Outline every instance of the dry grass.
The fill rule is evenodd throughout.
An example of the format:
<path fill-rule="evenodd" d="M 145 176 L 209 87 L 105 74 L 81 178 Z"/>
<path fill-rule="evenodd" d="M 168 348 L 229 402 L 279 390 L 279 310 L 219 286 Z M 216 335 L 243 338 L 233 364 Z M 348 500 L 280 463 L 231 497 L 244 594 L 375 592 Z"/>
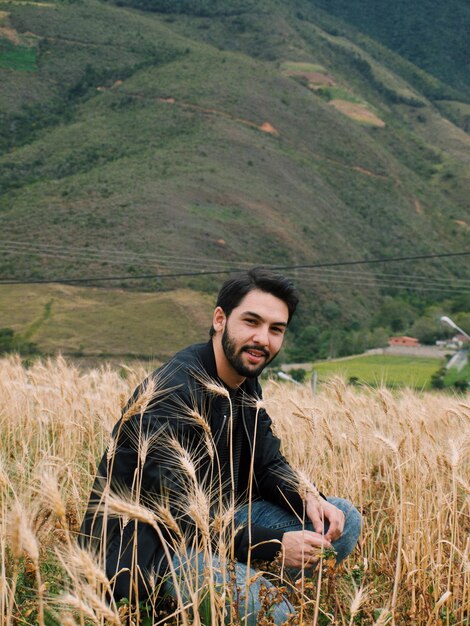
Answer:
<path fill-rule="evenodd" d="M 386 390 L 357 391 L 335 378 L 313 400 L 308 388 L 269 384 L 265 390 L 268 408 L 289 460 L 319 485 L 324 493 L 347 497 L 363 511 L 364 525 L 361 543 L 339 576 L 327 570 L 287 591 L 301 609 L 301 624 L 368 624 L 470 625 L 470 481 L 469 476 L 470 398 L 403 391 L 393 396 Z M 124 400 L 144 375 L 143 371 L 130 372 L 126 381 L 110 368 L 81 372 L 59 359 L 24 368 L 18 358 L 0 359 L 0 626 L 19 624 L 131 624 L 125 610 L 105 601 L 109 584 L 97 560 L 76 546 L 74 538 L 86 504 L 98 458 L 102 455 Z M 226 606 L 208 568 L 203 589 L 187 581 L 190 599 L 182 598 L 174 606 L 175 616 L 160 615 L 161 623 L 219 623 Z M 221 538 L 231 532 L 231 510 L 210 519 L 206 494 L 194 483 L 190 487 L 193 516 L 198 516 L 200 544 L 209 555 L 214 548 L 210 539 L 215 528 Z M 176 523 L 164 502 L 152 511 L 114 495 L 107 501 L 111 513 L 144 520 L 158 527 L 158 522 Z M 191 461 L 182 449 L 177 459 L 191 481 Z M 209 618 L 191 617 L 190 605 L 199 607 L 201 616 L 209 598 Z M 131 621 L 146 623 L 144 613 L 136 612 Z M 268 613 L 258 623 L 270 624 Z"/>
<path fill-rule="evenodd" d="M 353 103 L 346 100 L 338 99 L 331 99 L 329 104 L 345 115 L 356 121 L 363 122 L 363 123 L 382 128 L 385 127 L 385 123 L 374 113 L 369 109 L 367 105 L 358 103 Z"/>

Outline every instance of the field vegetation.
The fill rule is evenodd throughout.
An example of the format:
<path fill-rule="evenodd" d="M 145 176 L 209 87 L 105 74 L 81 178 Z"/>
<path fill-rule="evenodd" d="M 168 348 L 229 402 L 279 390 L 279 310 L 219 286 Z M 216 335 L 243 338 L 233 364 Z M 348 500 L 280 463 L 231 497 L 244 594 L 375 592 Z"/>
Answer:
<path fill-rule="evenodd" d="M 390 388 L 403 387 L 409 387 L 420 390 L 431 388 L 431 378 L 441 364 L 441 359 L 401 356 L 372 355 L 353 358 L 348 357 L 338 360 L 325 361 L 313 363 L 313 369 L 317 371 L 321 381 L 337 375 L 356 384 Z"/>
<path fill-rule="evenodd" d="M 0 67 L 16 70 L 28 71 L 32 71 L 36 69 L 36 52 L 33 48 L 26 46 L 17 46 L 5 40 L 0 40 Z"/>
<path fill-rule="evenodd" d="M 189 343 L 204 341 L 210 326 L 210 315 L 217 293 L 209 281 L 195 283 L 192 288 L 168 288 L 164 281 L 155 279 L 152 291 L 68 285 L 0 285 L 0 353 L 17 351 L 31 359 L 34 355 L 53 356 L 58 354 L 97 363 L 103 358 L 114 362 L 142 360 L 156 364 Z M 370 321 L 351 319 L 351 311 L 342 308 L 336 301 L 328 300 L 313 313 L 302 305 L 289 330 L 284 348 L 276 363 L 311 363 L 322 360 L 318 365 L 319 376 L 336 373 L 372 385 L 382 384 L 392 387 L 403 384 L 426 389 L 432 382 L 432 376 L 446 363 L 431 359 L 379 356 L 335 361 L 350 355 L 360 355 L 373 348 L 386 348 L 390 336 L 406 334 L 415 337 L 423 344 L 433 345 L 437 340 L 451 337 L 456 331 L 438 321 L 441 315 L 449 315 L 465 332 L 470 332 L 469 296 L 461 295 L 431 305 L 419 298 L 386 297 L 376 314 Z M 443 370 L 439 376 L 445 386 L 470 379 L 469 372 L 447 373 Z M 193 207 L 210 217 L 212 207 Z M 236 211 L 227 209 L 227 217 Z"/>
<path fill-rule="evenodd" d="M 406 388 L 391 395 L 385 388 L 369 389 L 349 387 L 338 377 L 326 383 L 314 400 L 308 388 L 269 384 L 265 390 L 267 408 L 283 444 L 283 449 L 293 466 L 303 471 L 303 483 L 314 480 L 324 493 L 342 495 L 355 503 L 364 516 L 361 543 L 339 573 L 324 559 L 311 577 L 293 585 L 285 578 L 285 590 L 297 607 L 299 624 L 453 626 L 470 624 L 470 569 L 468 535 L 470 519 L 469 450 L 470 397 L 417 393 Z M 114 582 L 106 580 L 99 558 L 78 548 L 75 540 L 97 463 L 109 442 L 111 430 L 127 397 L 144 375 L 144 371 L 125 369 L 125 376 L 105 366 L 98 370 L 80 371 L 62 359 L 38 361 L 27 370 L 15 356 L 0 360 L 0 626 L 16 624 L 62 625 L 189 624 L 219 625 L 225 610 L 224 589 L 214 588 L 209 567 L 201 588 L 188 573 L 189 599 L 159 609 L 151 621 L 152 606 L 116 606 L 107 600 L 107 592 Z M 199 548 L 209 555 L 215 544 L 222 555 L 229 552 L 231 508 L 211 524 L 206 493 L 191 482 L 191 469 L 197 461 L 190 453 L 175 449 L 175 471 L 184 464 L 188 489 L 184 491 L 186 510 L 191 510 L 199 530 Z M 132 523 L 141 518 L 155 525 L 174 524 L 174 535 L 178 537 L 178 517 L 172 517 L 168 502 L 154 509 L 115 493 L 107 499 L 108 510 Z M 270 625 L 268 597 L 259 624 Z M 133 408 L 138 418 L 150 395 Z M 236 607 L 232 606 L 231 624 L 237 624 Z M 275 567 L 271 575 L 279 578 L 283 572 Z"/>
<path fill-rule="evenodd" d="M 126 292 L 121 289 L 86 288 L 71 286 L 51 286 L 37 285 L 32 287 L 17 286 L 4 291 L 0 286 L 0 306 L 2 325 L 13 330 L 21 342 L 35 342 L 38 352 L 51 355 L 60 353 L 80 357 L 98 357 L 164 359 L 174 350 L 208 337 L 212 300 L 208 295 L 184 289 L 156 293 Z M 24 354 L 25 350 L 18 349 Z"/>

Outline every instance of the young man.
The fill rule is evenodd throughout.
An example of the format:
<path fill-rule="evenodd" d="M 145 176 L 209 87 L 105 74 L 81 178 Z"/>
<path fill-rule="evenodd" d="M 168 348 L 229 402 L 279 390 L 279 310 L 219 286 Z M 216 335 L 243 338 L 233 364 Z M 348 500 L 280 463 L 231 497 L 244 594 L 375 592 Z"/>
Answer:
<path fill-rule="evenodd" d="M 317 560 L 319 547 L 334 547 L 339 562 L 350 553 L 356 543 L 360 529 L 360 517 L 355 508 L 344 499 L 320 497 L 315 487 L 299 493 L 297 476 L 280 452 L 280 442 L 273 434 L 269 417 L 262 407 L 261 392 L 257 377 L 279 352 L 289 323 L 298 303 L 298 295 L 289 279 L 265 270 L 256 268 L 227 280 L 219 292 L 208 343 L 191 346 L 178 353 L 162 368 L 153 373 L 149 380 L 161 386 L 149 401 L 149 383 L 144 384 L 135 391 L 113 433 L 112 444 L 102 459 L 82 528 L 82 542 L 102 551 L 108 576 L 113 580 L 114 596 L 143 599 L 151 592 L 152 580 L 162 580 L 161 591 L 187 601 L 192 594 L 186 583 L 176 584 L 189 570 L 196 571 L 202 585 L 209 566 L 215 585 L 227 584 L 230 571 L 217 548 L 212 548 L 214 537 L 200 548 L 216 517 L 223 526 L 223 511 L 233 511 L 231 524 L 225 525 L 224 532 L 231 531 L 229 543 L 231 555 L 236 564 L 231 583 L 246 601 L 237 603 L 237 611 L 246 624 L 255 625 L 260 605 L 260 586 L 272 587 L 271 583 L 260 577 L 247 587 L 247 582 L 256 574 L 249 567 L 253 560 L 272 560 L 280 553 L 285 567 L 297 570 L 310 566 Z M 160 513 L 158 526 L 139 521 L 125 523 L 107 514 L 106 493 L 124 490 L 130 499 Z M 272 609 L 272 618 L 277 625 L 284 622 L 293 609 L 286 599 L 282 598 Z M 199 492 L 199 501 L 204 500 L 209 520 L 206 530 L 193 501 Z M 166 510 L 167 524 L 161 515 Z M 207 496 L 201 496 L 200 486 Z"/>

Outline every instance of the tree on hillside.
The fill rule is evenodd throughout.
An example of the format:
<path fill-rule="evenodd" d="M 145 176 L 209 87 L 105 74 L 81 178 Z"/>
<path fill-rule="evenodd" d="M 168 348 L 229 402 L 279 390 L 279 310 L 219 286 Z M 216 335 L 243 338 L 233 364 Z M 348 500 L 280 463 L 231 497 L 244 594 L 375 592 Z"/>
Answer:
<path fill-rule="evenodd" d="M 314 360 L 319 357 L 320 339 L 320 333 L 319 328 L 313 325 L 308 325 L 297 337 L 294 344 L 286 350 L 288 359 L 292 362 L 298 361 L 300 362 Z"/>
<path fill-rule="evenodd" d="M 37 353 L 38 351 L 36 344 L 23 339 L 10 328 L 0 328 L 0 354 L 3 354 L 17 352 L 24 355 L 29 355 Z"/>
<path fill-rule="evenodd" d="M 470 334 L 470 313 L 468 312 L 461 312 L 456 314 L 453 318 L 457 325 L 468 334 Z"/>
<path fill-rule="evenodd" d="M 426 317 L 424 316 L 415 321 L 411 328 L 410 333 L 412 336 L 417 338 L 422 344 L 434 344 L 437 340 L 442 338 L 448 334 L 439 319 L 440 318 Z"/>
<path fill-rule="evenodd" d="M 13 342 L 14 338 L 14 331 L 9 328 L 0 328 L 0 354 L 10 352 L 12 351 Z"/>
<path fill-rule="evenodd" d="M 175 13 L 193 15 L 205 17 L 212 16 L 236 15 L 256 6 L 254 0 L 232 0 L 228 2 L 225 0 L 182 0 L 176 3 L 174 0 L 114 0 L 118 6 L 133 6 L 147 11 L 151 11 L 163 13 Z"/>
<path fill-rule="evenodd" d="M 376 318 L 375 323 L 376 326 L 388 327 L 394 333 L 403 331 L 412 324 L 416 316 L 416 312 L 414 308 L 406 302 L 397 298 L 387 297 L 384 301 Z"/>

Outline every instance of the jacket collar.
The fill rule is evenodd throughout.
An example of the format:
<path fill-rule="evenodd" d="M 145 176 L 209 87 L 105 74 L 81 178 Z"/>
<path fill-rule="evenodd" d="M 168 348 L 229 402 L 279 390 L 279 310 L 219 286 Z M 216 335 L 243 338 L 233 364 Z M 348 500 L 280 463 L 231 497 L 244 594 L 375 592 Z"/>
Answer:
<path fill-rule="evenodd" d="M 204 369 L 211 378 L 217 379 L 218 377 L 214 352 L 213 347 L 212 338 L 206 344 L 202 344 L 199 354 L 200 359 Z"/>

